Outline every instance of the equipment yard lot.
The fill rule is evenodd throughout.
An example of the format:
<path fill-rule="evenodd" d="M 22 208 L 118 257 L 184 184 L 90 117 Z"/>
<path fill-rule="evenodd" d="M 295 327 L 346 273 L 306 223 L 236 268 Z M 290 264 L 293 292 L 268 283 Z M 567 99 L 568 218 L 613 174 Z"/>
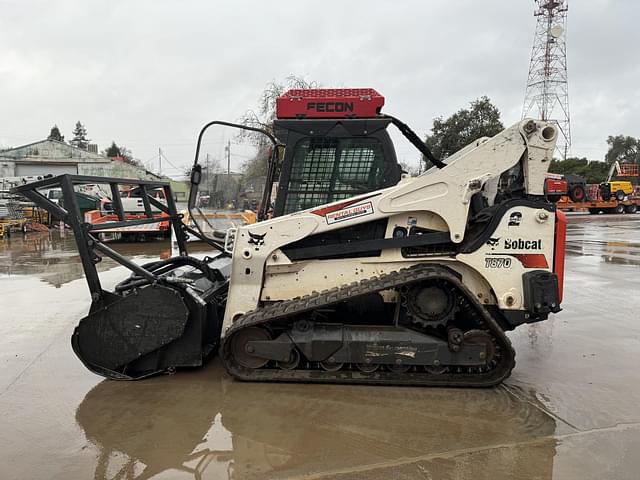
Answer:
<path fill-rule="evenodd" d="M 229 379 L 216 358 L 204 369 L 137 382 L 105 381 L 86 370 L 72 352 L 69 338 L 78 318 L 84 315 L 90 302 L 71 235 L 41 233 L 0 241 L 0 288 L 2 292 L 0 335 L 0 479 L 83 478 L 176 478 L 233 479 L 295 478 L 386 479 L 390 478 L 555 479 L 637 479 L 640 471 L 640 374 L 637 366 L 640 353 L 640 215 L 570 215 L 568 235 L 564 311 L 547 322 L 522 327 L 509 334 L 517 352 L 517 367 L 503 385 L 490 390 L 242 383 Z M 140 262 L 168 254 L 167 242 L 116 246 Z M 107 288 L 124 278 L 124 270 L 106 259 L 99 266 Z"/>

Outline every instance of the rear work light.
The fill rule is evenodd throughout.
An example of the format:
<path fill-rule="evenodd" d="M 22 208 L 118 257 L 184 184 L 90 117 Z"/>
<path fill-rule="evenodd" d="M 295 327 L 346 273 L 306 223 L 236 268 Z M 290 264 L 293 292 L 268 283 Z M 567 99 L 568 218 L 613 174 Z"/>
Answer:
<path fill-rule="evenodd" d="M 353 89 L 292 89 L 276 99 L 276 115 L 278 119 L 329 118 L 374 118 L 379 114 L 384 102 L 384 97 L 375 90 L 370 88 L 357 88 Z"/>

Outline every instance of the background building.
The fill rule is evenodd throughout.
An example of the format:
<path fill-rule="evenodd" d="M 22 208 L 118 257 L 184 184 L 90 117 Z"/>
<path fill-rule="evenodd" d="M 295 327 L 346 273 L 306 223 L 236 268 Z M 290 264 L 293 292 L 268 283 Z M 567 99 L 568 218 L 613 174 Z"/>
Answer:
<path fill-rule="evenodd" d="M 118 160 L 113 160 L 97 153 L 97 146 L 90 145 L 92 151 L 80 149 L 59 141 L 51 140 L 43 140 L 37 142 L 5 150 L 0 152 L 0 178 L 46 175 L 74 174 L 139 179 L 158 179 L 156 175 L 140 167 Z"/>

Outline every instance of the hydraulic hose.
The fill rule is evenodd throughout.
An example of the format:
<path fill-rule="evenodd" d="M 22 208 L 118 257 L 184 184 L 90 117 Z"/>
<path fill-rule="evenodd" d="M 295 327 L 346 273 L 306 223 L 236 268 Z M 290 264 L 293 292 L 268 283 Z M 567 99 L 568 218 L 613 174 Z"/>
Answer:
<path fill-rule="evenodd" d="M 411 143 L 432 163 L 438 168 L 443 168 L 447 165 L 435 157 L 427 146 L 409 126 L 393 116 L 385 114 L 384 117 L 389 118 L 391 121 L 405 137 Z"/>

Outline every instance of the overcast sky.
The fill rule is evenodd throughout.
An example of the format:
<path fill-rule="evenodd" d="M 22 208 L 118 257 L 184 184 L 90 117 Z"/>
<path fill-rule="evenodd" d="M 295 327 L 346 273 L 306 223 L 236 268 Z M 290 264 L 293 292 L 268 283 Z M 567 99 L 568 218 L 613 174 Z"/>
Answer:
<path fill-rule="evenodd" d="M 481 95 L 488 95 L 500 109 L 506 126 L 520 119 L 534 29 L 533 0 L 468 0 L 376 1 L 372 0 L 268 1 L 57 0 L 53 1 L 0 0 L 0 146 L 15 146 L 43 139 L 55 122 L 69 140 L 76 120 L 84 122 L 89 136 L 102 150 L 113 140 L 130 148 L 136 156 L 157 171 L 158 146 L 177 169 L 165 163 L 162 172 L 174 175 L 192 161 L 196 136 L 200 126 L 210 119 L 237 120 L 247 109 L 256 108 L 257 99 L 267 82 L 295 74 L 329 87 L 374 87 L 386 97 L 385 111 L 401 118 L 422 135 L 429 130 L 434 116 L 447 116 Z M 569 0 L 567 37 L 570 103 L 574 155 L 601 160 L 606 150 L 606 136 L 620 134 L 640 136 L 640 3 L 636 0 Z M 396 145 L 400 159 L 416 165 L 418 157 L 409 144 Z M 231 169 L 238 169 L 244 158 L 234 153 Z M 210 147 L 212 155 L 221 155 L 222 144 Z"/>

